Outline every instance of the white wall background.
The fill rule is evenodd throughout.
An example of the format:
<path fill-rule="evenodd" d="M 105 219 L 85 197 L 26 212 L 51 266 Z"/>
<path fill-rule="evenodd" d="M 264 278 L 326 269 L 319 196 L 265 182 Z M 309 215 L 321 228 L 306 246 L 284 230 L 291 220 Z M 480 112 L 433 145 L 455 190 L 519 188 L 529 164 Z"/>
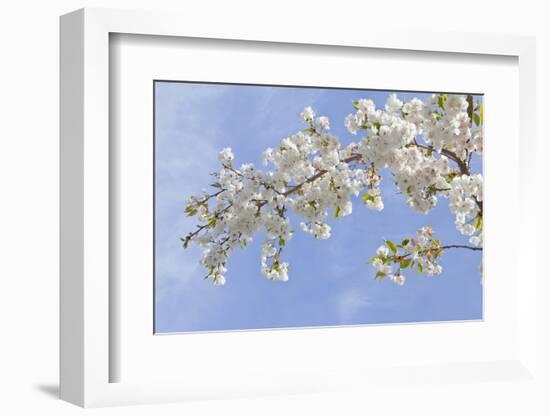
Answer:
<path fill-rule="evenodd" d="M 31 0 L 3 2 L 0 12 L 0 178 L 2 198 L 0 202 L 0 319 L 0 415 L 39 414 L 71 415 L 81 413 L 81 409 L 57 400 L 58 350 L 58 16 L 83 6 L 167 10 L 176 10 L 204 16 L 215 13 L 230 15 L 245 13 L 251 18 L 280 21 L 281 31 L 288 25 L 301 25 L 307 31 L 307 25 L 338 20 L 364 26 L 367 32 L 371 20 L 390 20 L 406 27 L 428 27 L 437 30 L 489 32 L 536 35 L 538 43 L 539 133 L 543 139 L 548 136 L 545 126 L 550 110 L 546 97 L 549 92 L 550 62 L 550 32 L 547 12 L 542 1 L 498 2 L 462 0 L 453 2 L 392 0 L 388 1 L 305 1 L 224 1 L 116 0 L 107 1 Z M 470 385 L 434 386 L 428 393 L 419 388 L 397 398 L 389 388 L 387 393 L 376 397 L 343 393 L 323 395 L 189 403 L 185 404 L 92 410 L 97 415 L 148 414 L 152 412 L 163 415 L 276 414 L 423 414 L 550 414 L 544 392 L 500 383 L 481 391 Z M 543 259 L 544 231 L 548 231 L 548 220 L 542 219 L 539 248 Z M 548 319 L 538 324 L 548 348 Z M 549 148 L 547 139 L 539 150 L 540 165 Z M 540 215 L 545 211 L 545 188 L 541 190 Z M 550 294 L 546 282 L 538 291 Z M 548 173 L 541 169 L 539 173 L 548 178 Z M 544 366 L 549 363 L 543 352 Z"/>

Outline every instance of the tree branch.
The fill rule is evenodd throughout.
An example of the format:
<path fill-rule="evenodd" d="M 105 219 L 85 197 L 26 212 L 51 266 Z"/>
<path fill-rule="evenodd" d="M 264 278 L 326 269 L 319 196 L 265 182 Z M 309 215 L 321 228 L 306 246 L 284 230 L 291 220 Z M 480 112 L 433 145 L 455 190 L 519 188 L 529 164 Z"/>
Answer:
<path fill-rule="evenodd" d="M 483 251 L 483 248 L 481 247 L 472 246 L 456 244 L 451 244 L 453 245 L 447 245 L 435 247 L 428 247 L 423 250 L 419 250 L 418 252 L 421 256 L 433 250 L 433 251 L 437 251 L 454 248 L 459 248 L 466 249 L 474 251 Z M 402 260 L 412 255 L 408 253 L 396 257 L 399 258 L 397 259 Z"/>
<path fill-rule="evenodd" d="M 313 182 L 318 179 L 324 175 L 329 171 L 326 170 L 320 170 L 320 171 L 308 178 L 303 182 L 299 184 L 294 186 L 290 189 L 281 194 L 286 197 L 298 191 L 305 185 Z M 348 163 L 354 161 L 360 160 L 362 156 L 357 154 L 348 158 L 341 160 L 341 162 Z M 258 204 L 260 208 L 267 204 L 267 201 L 263 201 Z"/>
<path fill-rule="evenodd" d="M 459 168 L 461 174 L 470 176 L 470 171 L 468 163 L 459 158 L 455 153 L 446 149 L 442 149 L 441 152 L 437 152 L 432 146 L 423 145 L 416 142 L 416 140 L 408 146 L 412 145 L 432 152 L 439 153 L 447 157 L 456 163 Z M 483 202 L 476 199 L 474 200 L 479 209 L 480 215 L 483 216 Z"/>
<path fill-rule="evenodd" d="M 416 142 L 410 144 L 412 145 L 433 152 L 442 154 L 455 162 L 458 166 L 461 174 L 466 175 L 471 175 L 467 164 L 462 160 L 453 152 L 443 148 L 440 152 L 438 152 L 431 146 L 423 145 Z"/>
<path fill-rule="evenodd" d="M 450 245 L 440 246 L 439 249 L 459 248 L 467 249 L 475 251 L 483 251 L 483 248 L 481 247 L 471 246 L 465 245 L 461 245 L 453 244 L 455 245 Z"/>

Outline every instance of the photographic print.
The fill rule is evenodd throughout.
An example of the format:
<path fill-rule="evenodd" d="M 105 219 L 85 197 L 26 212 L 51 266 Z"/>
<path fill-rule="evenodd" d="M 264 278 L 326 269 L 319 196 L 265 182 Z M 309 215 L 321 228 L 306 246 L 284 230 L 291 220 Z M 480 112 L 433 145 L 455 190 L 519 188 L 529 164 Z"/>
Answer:
<path fill-rule="evenodd" d="M 474 320 L 483 319 L 482 255 L 483 251 L 483 95 L 465 92 L 427 92 L 189 82 L 154 81 L 154 316 L 156 334 L 220 331 Z"/>

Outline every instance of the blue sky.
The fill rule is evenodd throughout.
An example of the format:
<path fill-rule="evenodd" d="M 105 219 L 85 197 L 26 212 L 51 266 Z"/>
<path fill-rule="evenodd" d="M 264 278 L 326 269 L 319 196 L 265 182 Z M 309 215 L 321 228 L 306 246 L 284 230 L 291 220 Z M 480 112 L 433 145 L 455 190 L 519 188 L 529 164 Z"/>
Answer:
<path fill-rule="evenodd" d="M 303 128 L 297 115 L 310 104 L 319 115 L 327 115 L 331 122 L 331 130 L 344 144 L 359 139 L 346 131 L 343 122 L 346 115 L 353 111 L 350 103 L 360 98 L 371 98 L 381 107 L 390 92 L 358 90 L 155 82 L 156 193 L 155 321 L 156 333 L 369 324 L 482 319 L 482 290 L 478 269 L 482 254 L 466 250 L 448 250 L 440 261 L 445 270 L 442 275 L 430 278 L 409 272 L 404 286 L 397 286 L 386 280 L 379 282 L 374 279 L 374 270 L 367 262 L 384 239 L 400 240 L 422 226 L 431 224 L 443 244 L 468 243 L 456 230 L 445 199 L 441 197 L 437 207 L 426 215 L 413 212 L 397 193 L 387 172 L 382 188 L 385 205 L 383 212 L 370 211 L 355 199 L 352 215 L 339 219 L 331 219 L 332 237 L 322 242 L 301 231 L 295 217 L 293 223 L 296 232 L 285 248 L 284 259 L 290 263 L 289 282 L 268 281 L 260 273 L 261 234 L 247 249 L 236 251 L 229 260 L 226 285 L 216 287 L 208 280 L 203 280 L 205 273 L 198 263 L 202 251 L 192 244 L 186 251 L 182 248 L 180 238 L 193 228 L 196 222 L 183 213 L 188 196 L 198 193 L 212 182 L 210 172 L 220 170 L 216 155 L 223 147 L 231 147 L 235 154 L 235 165 L 251 162 L 263 170 L 259 157 L 265 148 L 276 146 L 281 139 Z M 396 93 L 401 98 L 424 97 L 418 93 Z M 481 161 L 474 160 L 474 169 L 481 170 Z"/>

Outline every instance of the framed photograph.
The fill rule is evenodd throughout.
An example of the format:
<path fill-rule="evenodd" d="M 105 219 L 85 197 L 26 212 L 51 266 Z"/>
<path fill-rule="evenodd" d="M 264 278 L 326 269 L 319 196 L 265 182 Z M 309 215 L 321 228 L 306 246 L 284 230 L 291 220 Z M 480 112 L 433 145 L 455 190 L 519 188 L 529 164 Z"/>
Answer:
<path fill-rule="evenodd" d="M 352 28 L 279 31 L 276 26 L 243 25 L 237 34 L 228 22 L 205 25 L 191 16 L 85 8 L 61 17 L 61 398 L 84 407 L 268 395 L 385 389 L 399 379 L 398 389 L 461 381 L 482 386 L 484 382 L 538 382 L 536 359 L 536 267 L 531 242 L 536 241 L 534 184 L 528 175 L 535 161 L 535 46 L 532 38 L 501 35 L 410 33 L 387 27 L 361 33 Z"/>

